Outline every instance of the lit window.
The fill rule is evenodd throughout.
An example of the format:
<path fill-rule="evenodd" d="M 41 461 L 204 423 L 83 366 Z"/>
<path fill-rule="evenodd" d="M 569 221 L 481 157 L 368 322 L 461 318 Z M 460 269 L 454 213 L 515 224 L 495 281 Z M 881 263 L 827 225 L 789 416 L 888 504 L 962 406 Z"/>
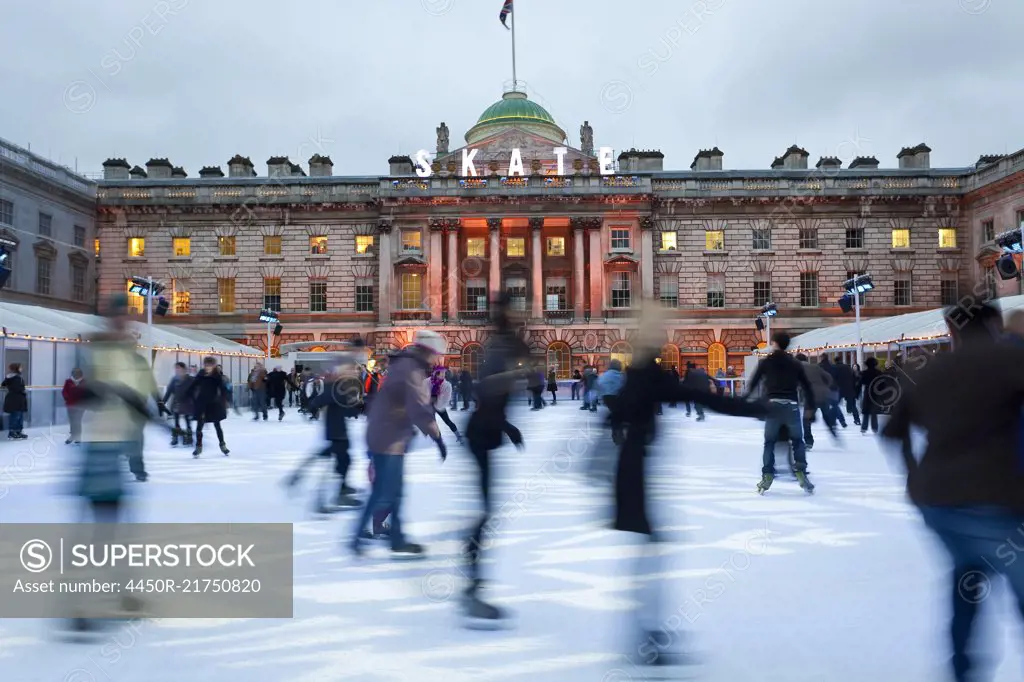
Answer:
<path fill-rule="evenodd" d="M 176 280 L 172 280 L 171 284 L 172 294 L 172 309 L 174 315 L 186 315 L 190 313 L 190 292 L 179 289 L 178 285 Z"/>
<path fill-rule="evenodd" d="M 565 237 L 548 237 L 546 240 L 546 255 L 554 257 L 561 257 L 565 256 Z"/>
<path fill-rule="evenodd" d="M 478 344 L 472 343 L 464 346 L 461 356 L 461 361 L 462 369 L 468 371 L 473 378 L 477 378 L 479 365 L 482 354 L 482 347 Z"/>
<path fill-rule="evenodd" d="M 707 275 L 706 290 L 706 303 L 708 308 L 723 308 L 725 304 L 725 279 L 724 274 L 718 273 Z"/>
<path fill-rule="evenodd" d="M 191 246 L 189 237 L 177 237 L 173 239 L 173 253 L 175 257 L 189 257 L 191 254 Z"/>
<path fill-rule="evenodd" d="M 140 258 L 145 256 L 145 238 L 128 238 L 128 253 L 129 257 L 135 257 Z"/>
<path fill-rule="evenodd" d="M 372 279 L 366 278 L 361 278 L 356 281 L 355 290 L 355 310 L 358 312 L 372 312 L 374 308 L 374 284 Z"/>
<path fill-rule="evenodd" d="M 94 242 L 94 250 L 96 258 L 100 257 L 100 239 L 95 237 Z"/>
<path fill-rule="evenodd" d="M 678 308 L 678 300 L 679 278 L 677 273 L 661 273 L 659 276 L 659 298 L 662 305 L 667 308 Z"/>
<path fill-rule="evenodd" d="M 328 252 L 328 240 L 326 236 L 314 236 L 309 238 L 310 255 L 326 255 Z"/>
<path fill-rule="evenodd" d="M 956 228 L 947 227 L 938 229 L 939 248 L 950 249 L 957 247 L 957 241 Z"/>
<path fill-rule="evenodd" d="M 128 279 L 126 285 L 126 290 L 128 302 L 128 310 L 130 314 L 142 314 L 144 310 L 145 301 L 144 297 L 131 291 L 133 284 L 132 280 Z"/>
<path fill-rule="evenodd" d="M 506 245 L 506 255 L 509 257 L 525 257 L 525 238 L 508 238 Z"/>
<path fill-rule="evenodd" d="M 51 291 L 52 261 L 47 258 L 37 258 L 36 293 L 43 295 L 49 295 Z"/>
<path fill-rule="evenodd" d="M 618 360 L 624 369 L 630 365 L 632 360 L 632 348 L 629 343 L 620 341 L 615 343 L 610 350 L 610 361 Z"/>
<path fill-rule="evenodd" d="M 374 239 L 373 235 L 356 235 L 355 240 L 357 254 L 367 254 L 372 250 L 374 243 Z"/>
<path fill-rule="evenodd" d="M 677 251 L 677 232 L 660 232 L 660 250 L 665 251 Z"/>
<path fill-rule="evenodd" d="M 632 277 L 630 272 L 612 272 L 611 295 L 611 308 L 629 308 L 631 304 Z"/>
<path fill-rule="evenodd" d="M 715 376 L 719 370 L 725 371 L 726 367 L 726 347 L 721 342 L 716 342 L 709 345 L 707 356 L 707 372 L 709 376 Z"/>
<path fill-rule="evenodd" d="M 73 229 L 74 239 L 74 245 L 77 247 L 84 248 L 86 239 L 86 231 L 84 227 L 78 225 L 74 225 Z"/>
<path fill-rule="evenodd" d="M 611 228 L 611 248 L 614 250 L 630 250 L 630 232 L 628 228 Z"/>
<path fill-rule="evenodd" d="M 422 250 L 422 235 L 420 231 L 416 230 L 403 230 L 401 234 L 401 244 L 403 252 L 418 252 Z"/>
<path fill-rule="evenodd" d="M 71 268 L 72 290 L 72 298 L 74 301 L 81 302 L 85 300 L 85 278 L 86 272 L 84 266 L 77 264 L 72 264 Z"/>
<path fill-rule="evenodd" d="M 527 283 L 525 278 L 517 277 L 511 277 L 506 280 L 506 291 L 509 297 L 511 309 L 517 311 L 526 311 L 527 307 Z"/>
<path fill-rule="evenodd" d="M 282 236 L 264 236 L 264 254 L 268 256 L 280 256 L 282 252 Z"/>
<path fill-rule="evenodd" d="M 467 250 L 467 257 L 474 257 L 483 258 L 485 255 L 485 240 L 482 238 L 470 238 L 466 240 Z"/>
<path fill-rule="evenodd" d="M 326 280 L 318 279 L 309 282 L 309 306 L 310 312 L 319 313 L 327 312 L 327 284 Z"/>
<path fill-rule="evenodd" d="M 263 308 L 275 311 L 280 313 L 281 307 L 281 279 L 276 277 L 264 278 L 263 285 Z"/>
<path fill-rule="evenodd" d="M 674 368 L 678 369 L 680 362 L 680 353 L 678 347 L 672 344 L 667 344 L 662 348 L 660 356 L 661 358 L 661 364 L 663 367 Z"/>
<path fill-rule="evenodd" d="M 219 255 L 223 257 L 232 257 L 236 256 L 236 236 L 222 236 L 218 238 L 218 243 Z"/>
<path fill-rule="evenodd" d="M 893 249 L 904 248 L 910 248 L 910 230 L 905 228 L 896 228 L 892 230 L 891 245 Z"/>
<path fill-rule="evenodd" d="M 488 294 L 487 283 L 485 279 L 469 279 L 466 284 L 465 291 L 466 297 L 465 310 L 472 312 L 484 312 L 488 310 Z"/>
<path fill-rule="evenodd" d="M 566 278 L 558 277 L 547 278 L 545 290 L 545 310 L 550 311 L 560 311 L 568 309 L 567 300 L 567 282 Z"/>
<path fill-rule="evenodd" d="M 912 305 L 912 297 L 911 278 L 907 275 L 899 275 L 894 281 L 894 306 L 908 306 Z"/>
<path fill-rule="evenodd" d="M 805 272 L 800 274 L 800 305 L 803 307 L 816 307 L 819 305 L 818 284 L 818 272 Z"/>
<path fill-rule="evenodd" d="M 401 309 L 408 310 L 416 310 L 421 309 L 423 300 L 422 295 L 422 279 L 418 273 L 407 273 L 402 273 L 400 282 L 401 286 L 400 294 L 401 300 Z"/>
<path fill-rule="evenodd" d="M 235 280 L 232 278 L 218 278 L 217 282 L 219 305 L 219 313 L 231 313 L 235 312 Z"/>
<path fill-rule="evenodd" d="M 557 341 L 550 344 L 547 351 L 547 367 L 549 371 L 554 369 L 557 379 L 567 379 L 571 378 L 571 349 L 565 342 Z"/>
<path fill-rule="evenodd" d="M 719 251 L 724 250 L 724 231 L 720 230 L 707 230 L 705 236 L 705 251 Z"/>

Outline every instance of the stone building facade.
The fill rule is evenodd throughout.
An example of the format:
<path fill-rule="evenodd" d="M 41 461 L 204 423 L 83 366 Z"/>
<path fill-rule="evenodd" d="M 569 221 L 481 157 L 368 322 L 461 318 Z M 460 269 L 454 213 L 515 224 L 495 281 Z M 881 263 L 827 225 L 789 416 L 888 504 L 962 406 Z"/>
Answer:
<path fill-rule="evenodd" d="M 925 144 L 901 150 L 897 168 L 881 169 L 874 158 L 822 158 L 811 168 L 807 151 L 791 146 L 765 170 L 725 170 L 720 149 L 699 151 L 688 171 L 664 171 L 661 152 L 629 150 L 619 154 L 613 172 L 604 174 L 588 122 L 581 127 L 579 148 L 573 148 L 549 114 L 521 93 L 507 93 L 466 133 L 466 146 L 450 151 L 448 126 L 441 124 L 429 178 L 411 157 L 391 157 L 388 177 L 334 177 L 330 158 L 314 154 L 306 171 L 286 157 L 269 158 L 266 176 L 259 177 L 248 157 L 231 158 L 226 178 L 220 167 L 205 167 L 194 179 L 165 159 L 152 159 L 144 169 L 119 159 L 108 160 L 98 194 L 101 291 L 123 291 L 131 276 L 153 276 L 166 284 L 171 323 L 197 327 L 265 349 L 268 330 L 256 319 L 262 307 L 278 308 L 283 329 L 273 346 L 304 342 L 317 349 L 359 334 L 380 354 L 404 347 L 418 328 L 431 327 L 449 339 L 449 364 L 474 367 L 488 334 L 487 301 L 496 291 L 508 291 L 528 319 L 526 334 L 536 355 L 564 375 L 581 364 L 629 358 L 638 305 L 643 298 L 658 298 L 665 308 L 665 363 L 693 360 L 712 369 L 736 364 L 764 339 L 753 319 L 764 303 L 775 302 L 780 311 L 772 326 L 797 333 L 848 320 L 837 305 L 844 281 L 855 273 L 871 273 L 877 288 L 865 297 L 864 316 L 883 316 L 928 309 L 956 301 L 991 265 L 981 224 L 994 219 L 1000 232 L 1024 214 L 1024 154 L 983 158 L 972 168 L 932 169 Z M 516 151 L 523 161 L 523 175 L 514 171 Z M 472 159 L 476 175 L 463 169 L 465 158 Z"/>
<path fill-rule="evenodd" d="M 95 310 L 97 274 L 94 261 L 97 204 L 95 183 L 12 143 L 0 139 L 0 237 L 15 244 L 11 251 L 12 274 L 0 292 L 0 300 L 84 312 Z"/>

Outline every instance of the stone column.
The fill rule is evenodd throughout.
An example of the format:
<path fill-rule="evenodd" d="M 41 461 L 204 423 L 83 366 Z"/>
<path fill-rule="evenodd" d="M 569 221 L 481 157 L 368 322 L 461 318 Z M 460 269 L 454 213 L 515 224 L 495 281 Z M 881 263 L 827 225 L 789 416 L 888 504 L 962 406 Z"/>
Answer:
<path fill-rule="evenodd" d="M 458 221 L 453 221 L 454 225 L 449 225 L 446 231 L 447 238 L 448 258 L 447 284 L 448 290 L 447 313 L 450 321 L 454 322 L 458 319 L 459 303 L 463 281 L 462 266 L 459 259 Z"/>
<path fill-rule="evenodd" d="M 379 273 L 378 296 L 378 322 L 382 325 L 390 325 L 392 308 L 394 302 L 393 281 L 392 245 L 391 237 L 392 225 L 391 220 L 380 220 L 377 226 L 377 231 L 379 251 L 379 260 L 378 265 Z"/>
<path fill-rule="evenodd" d="M 432 220 L 429 225 L 430 230 L 428 248 L 426 255 L 428 266 L 428 304 L 430 312 L 430 318 L 432 322 L 440 322 L 442 314 L 443 283 L 442 264 L 443 255 L 442 232 L 444 225 L 440 221 Z"/>
<path fill-rule="evenodd" d="M 649 217 L 643 217 L 639 222 L 641 242 L 640 261 L 642 288 L 643 299 L 651 299 L 654 294 L 654 255 L 653 236 L 654 220 Z"/>
<path fill-rule="evenodd" d="M 542 238 L 543 218 L 531 218 L 529 222 L 531 230 L 531 318 L 538 320 L 543 319 L 544 299 L 544 280 L 542 268 L 543 258 L 543 243 Z"/>
<path fill-rule="evenodd" d="M 501 218 L 491 218 L 487 220 L 490 238 L 489 259 L 489 290 L 492 300 L 502 291 L 501 279 L 500 258 L 501 226 Z"/>
<path fill-rule="evenodd" d="M 589 235 L 590 257 L 590 301 L 591 319 L 604 317 L 605 302 L 604 281 L 604 256 L 602 244 L 602 219 L 593 219 L 587 223 Z"/>
<path fill-rule="evenodd" d="M 573 220 L 573 257 L 574 261 L 573 278 L 573 303 L 574 319 L 581 322 L 584 317 L 585 290 L 584 285 L 584 235 L 583 231 L 584 226 Z"/>

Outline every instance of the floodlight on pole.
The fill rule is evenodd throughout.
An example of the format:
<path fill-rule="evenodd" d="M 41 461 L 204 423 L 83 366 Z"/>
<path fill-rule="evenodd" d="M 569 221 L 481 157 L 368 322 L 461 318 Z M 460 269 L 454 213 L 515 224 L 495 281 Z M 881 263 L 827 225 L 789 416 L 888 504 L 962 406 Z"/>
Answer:
<path fill-rule="evenodd" d="M 866 274 L 856 274 L 844 283 L 844 287 L 847 295 L 853 299 L 855 314 L 855 325 L 857 337 L 857 364 L 863 367 L 863 344 L 860 317 L 860 296 L 874 288 L 870 275 Z"/>
<path fill-rule="evenodd" d="M 272 356 L 272 339 L 275 325 L 279 327 L 279 317 L 277 312 L 269 308 L 261 309 L 259 320 L 267 324 L 267 349 L 266 356 L 268 363 Z"/>
<path fill-rule="evenodd" d="M 129 292 L 146 298 L 147 321 L 147 332 L 150 349 L 150 360 L 152 365 L 155 359 L 152 349 L 154 345 L 152 335 L 153 299 L 164 291 L 165 287 L 157 282 L 156 283 L 151 276 L 145 277 L 132 277 Z"/>
<path fill-rule="evenodd" d="M 778 312 L 777 305 L 772 302 L 767 302 L 762 308 L 757 317 L 758 321 L 762 318 L 764 319 L 765 335 L 767 341 L 771 342 L 771 318 L 777 316 Z"/>

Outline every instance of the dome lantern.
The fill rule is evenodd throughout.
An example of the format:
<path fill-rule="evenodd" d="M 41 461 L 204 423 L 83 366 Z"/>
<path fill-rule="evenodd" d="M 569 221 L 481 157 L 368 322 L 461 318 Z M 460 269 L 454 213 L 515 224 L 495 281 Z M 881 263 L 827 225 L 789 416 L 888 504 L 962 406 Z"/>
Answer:
<path fill-rule="evenodd" d="M 465 139 L 468 144 L 473 144 L 503 130 L 516 127 L 526 130 L 558 144 L 564 143 L 567 138 L 566 134 L 557 124 L 552 116 L 540 105 L 528 99 L 526 93 L 516 90 L 512 90 L 505 93 L 500 101 L 493 104 L 485 110 L 476 123 L 466 134 Z"/>

